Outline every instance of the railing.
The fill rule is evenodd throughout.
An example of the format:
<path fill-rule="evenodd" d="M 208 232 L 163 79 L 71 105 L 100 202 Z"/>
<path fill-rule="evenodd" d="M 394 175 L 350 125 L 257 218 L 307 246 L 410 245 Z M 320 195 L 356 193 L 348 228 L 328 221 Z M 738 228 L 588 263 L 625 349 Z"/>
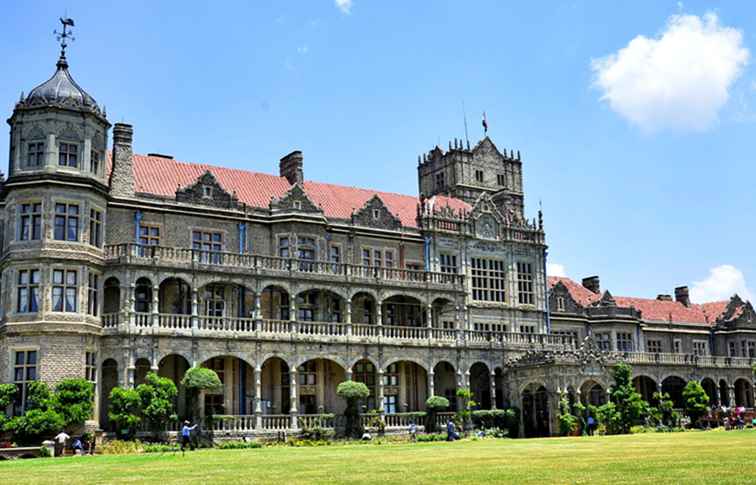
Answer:
<path fill-rule="evenodd" d="M 139 328 L 144 328 L 152 326 L 152 314 L 148 313 L 134 313 L 134 322 L 135 326 Z"/>
<path fill-rule="evenodd" d="M 180 330 L 187 329 L 191 329 L 192 326 L 191 315 L 165 314 L 158 314 L 159 327 L 162 328 Z"/>
<path fill-rule="evenodd" d="M 218 332 L 226 332 L 249 333 L 254 331 L 255 329 L 254 319 L 235 317 L 226 317 L 198 316 L 198 326 L 199 330 L 213 331 Z"/>
<path fill-rule="evenodd" d="M 422 425 L 424 419 L 421 413 L 397 413 L 393 414 L 384 414 L 384 420 L 387 428 L 408 428 L 413 422 L 418 426 Z"/>
<path fill-rule="evenodd" d="M 756 358 L 736 357 L 674 353 L 627 352 L 621 355 L 628 362 L 633 364 L 668 365 L 680 365 L 702 367 L 716 367 L 749 368 L 756 362 Z"/>
<path fill-rule="evenodd" d="M 379 335 L 379 326 L 371 324 L 352 324 L 352 332 L 353 336 L 360 337 L 375 337 Z"/>
<path fill-rule="evenodd" d="M 435 418 L 435 422 L 437 429 L 439 428 L 443 429 L 449 420 L 454 418 L 455 413 L 451 412 L 442 412 L 436 414 Z"/>
<path fill-rule="evenodd" d="M 105 246 L 105 260 L 113 261 L 128 259 L 133 262 L 152 265 L 163 263 L 187 265 L 192 264 L 275 272 L 300 273 L 337 276 L 350 279 L 377 280 L 418 284 L 422 283 L 461 289 L 464 283 L 464 275 L 448 273 L 439 273 L 404 269 L 366 266 L 352 264 L 258 255 L 223 252 L 210 252 L 192 249 L 158 246 L 146 246 L 130 243 Z"/>
<path fill-rule="evenodd" d="M 311 322 L 307 321 L 298 323 L 298 333 L 304 335 L 313 335 L 336 336 L 346 335 L 346 327 L 343 323 L 320 322 Z"/>
<path fill-rule="evenodd" d="M 291 333 L 292 329 L 292 322 L 288 320 L 261 320 L 261 332 L 268 334 L 286 334 Z"/>
<path fill-rule="evenodd" d="M 224 415 L 222 416 L 214 416 L 212 423 L 212 428 L 214 432 L 233 433 L 252 431 L 256 429 L 256 415 Z"/>
<path fill-rule="evenodd" d="M 120 313 L 108 313 L 101 316 L 101 320 L 103 328 L 113 328 L 117 327 L 120 322 Z"/>
<path fill-rule="evenodd" d="M 336 417 L 332 414 L 314 414 L 312 415 L 299 415 L 297 418 L 298 428 L 302 429 L 309 428 L 309 429 L 316 428 L 334 429 Z"/>
<path fill-rule="evenodd" d="M 290 429 L 291 419 L 290 415 L 264 415 L 261 417 L 262 421 L 262 428 L 265 430 L 270 430 L 281 431 Z"/>
<path fill-rule="evenodd" d="M 444 341 L 456 341 L 457 337 L 457 329 L 449 329 L 431 328 L 431 338 L 435 340 Z"/>
<path fill-rule="evenodd" d="M 383 326 L 383 335 L 387 338 L 413 340 L 428 339 L 428 327 L 394 326 Z"/>

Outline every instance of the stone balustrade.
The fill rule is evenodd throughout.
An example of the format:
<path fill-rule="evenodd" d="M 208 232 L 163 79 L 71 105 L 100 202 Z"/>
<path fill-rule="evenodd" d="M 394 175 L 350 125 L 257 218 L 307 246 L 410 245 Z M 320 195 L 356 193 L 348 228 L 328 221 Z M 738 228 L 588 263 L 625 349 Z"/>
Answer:
<path fill-rule="evenodd" d="M 627 362 L 634 365 L 665 365 L 692 366 L 704 368 L 749 368 L 756 362 L 756 358 L 738 357 L 733 357 L 714 355 L 702 355 L 673 353 L 627 352 L 622 354 L 622 358 Z"/>
<path fill-rule="evenodd" d="M 346 282 L 363 283 L 380 282 L 384 284 L 396 284 L 402 286 L 420 287 L 464 291 L 464 275 L 379 267 L 365 266 L 353 264 L 283 258 L 271 256 L 222 252 L 210 252 L 191 249 L 156 246 L 144 246 L 131 243 L 123 244 L 109 245 L 105 247 L 105 261 L 111 264 L 127 264 L 181 268 L 200 268 L 204 270 L 241 270 L 247 273 L 266 276 L 275 276 L 290 275 L 294 277 L 321 278 Z"/>

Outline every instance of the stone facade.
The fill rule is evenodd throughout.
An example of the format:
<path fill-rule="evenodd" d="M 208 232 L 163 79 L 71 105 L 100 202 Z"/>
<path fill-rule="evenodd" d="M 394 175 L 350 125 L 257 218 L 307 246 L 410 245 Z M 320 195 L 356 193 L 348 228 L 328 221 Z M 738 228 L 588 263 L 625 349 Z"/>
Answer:
<path fill-rule="evenodd" d="M 111 164 L 105 161 L 109 123 L 90 95 L 77 94 L 89 104 L 36 98 L 19 102 L 11 117 L 11 155 L 2 193 L 2 325 L 0 329 L 0 380 L 23 385 L 30 375 L 54 384 L 65 377 L 87 377 L 96 382 L 99 410 L 93 418 L 106 428 L 108 394 L 114 385 L 136 386 L 151 369 L 179 382 L 188 366 L 206 365 L 223 377 L 224 392 L 203 397 L 205 412 L 227 415 L 235 432 L 260 432 L 303 427 L 311 415 L 339 412 L 343 405 L 335 395 L 335 386 L 345 378 L 364 381 L 372 391 L 366 407 L 383 410 L 389 426 L 406 426 L 402 412 L 422 410 L 429 394 L 447 395 L 456 408 L 455 388 L 470 387 L 483 407 L 521 406 L 527 435 L 554 433 L 559 394 L 585 390 L 586 399 L 598 399 L 610 386 L 609 370 L 619 359 L 634 363 L 636 376 L 645 376 L 661 388 L 670 375 L 686 380 L 708 378 L 731 399 L 753 406 L 749 332 L 755 331 L 752 306 L 738 299 L 714 312 L 712 323 L 650 320 L 642 309 L 620 304 L 610 294 L 564 282 L 549 282 L 545 270 L 547 256 L 542 214 L 530 221 L 525 215 L 520 152 L 499 150 L 488 136 L 472 148 L 456 140 L 446 153 L 438 146 L 419 159 L 419 198 L 304 181 L 302 152 L 295 151 L 280 160 L 280 177 L 181 164 L 159 154 L 145 157 L 132 153 L 133 127 L 121 123 L 114 126 Z M 657 333 L 671 343 L 649 352 L 644 342 Z M 732 356 L 730 341 L 746 353 Z M 55 74 L 69 76 L 67 61 Z M 595 337 L 609 333 L 609 346 Z"/>

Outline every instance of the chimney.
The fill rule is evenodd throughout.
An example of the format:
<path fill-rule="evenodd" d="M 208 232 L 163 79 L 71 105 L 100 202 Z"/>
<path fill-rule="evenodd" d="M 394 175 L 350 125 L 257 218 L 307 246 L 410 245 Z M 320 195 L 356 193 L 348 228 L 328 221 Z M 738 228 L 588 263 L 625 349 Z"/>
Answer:
<path fill-rule="evenodd" d="M 133 169 L 133 150 L 132 146 L 133 134 L 133 129 L 131 125 L 122 123 L 115 123 L 113 130 L 112 168 L 110 176 L 110 190 L 112 195 L 118 197 L 134 197 L 135 193 L 135 189 Z"/>
<path fill-rule="evenodd" d="M 671 302 L 673 301 L 671 295 L 665 294 L 659 294 L 656 299 L 659 301 Z"/>
<path fill-rule="evenodd" d="M 291 185 L 304 182 L 303 169 L 303 156 L 301 150 L 295 150 L 280 159 L 279 168 L 280 176 L 286 178 Z"/>
<path fill-rule="evenodd" d="M 587 289 L 596 294 L 600 294 L 600 281 L 599 276 L 591 276 L 582 279 L 582 285 Z"/>
<path fill-rule="evenodd" d="M 675 287 L 675 301 L 680 303 L 687 307 L 691 306 L 690 305 L 689 289 L 687 286 Z"/>

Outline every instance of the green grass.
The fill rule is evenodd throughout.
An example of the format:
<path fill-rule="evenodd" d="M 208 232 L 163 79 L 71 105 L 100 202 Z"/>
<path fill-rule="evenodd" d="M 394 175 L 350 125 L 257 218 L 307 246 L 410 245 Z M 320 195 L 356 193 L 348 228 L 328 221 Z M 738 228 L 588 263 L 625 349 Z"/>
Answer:
<path fill-rule="evenodd" d="M 459 442 L 343 445 L 307 448 L 272 447 L 249 450 L 199 450 L 183 456 L 179 453 L 22 460 L 0 462 L 0 483 L 143 483 L 267 483 L 278 484 L 301 483 L 478 483 L 482 482 L 533 483 L 756 483 L 756 430 L 674 433 L 655 433 L 621 436 L 516 440 L 492 439 Z"/>

